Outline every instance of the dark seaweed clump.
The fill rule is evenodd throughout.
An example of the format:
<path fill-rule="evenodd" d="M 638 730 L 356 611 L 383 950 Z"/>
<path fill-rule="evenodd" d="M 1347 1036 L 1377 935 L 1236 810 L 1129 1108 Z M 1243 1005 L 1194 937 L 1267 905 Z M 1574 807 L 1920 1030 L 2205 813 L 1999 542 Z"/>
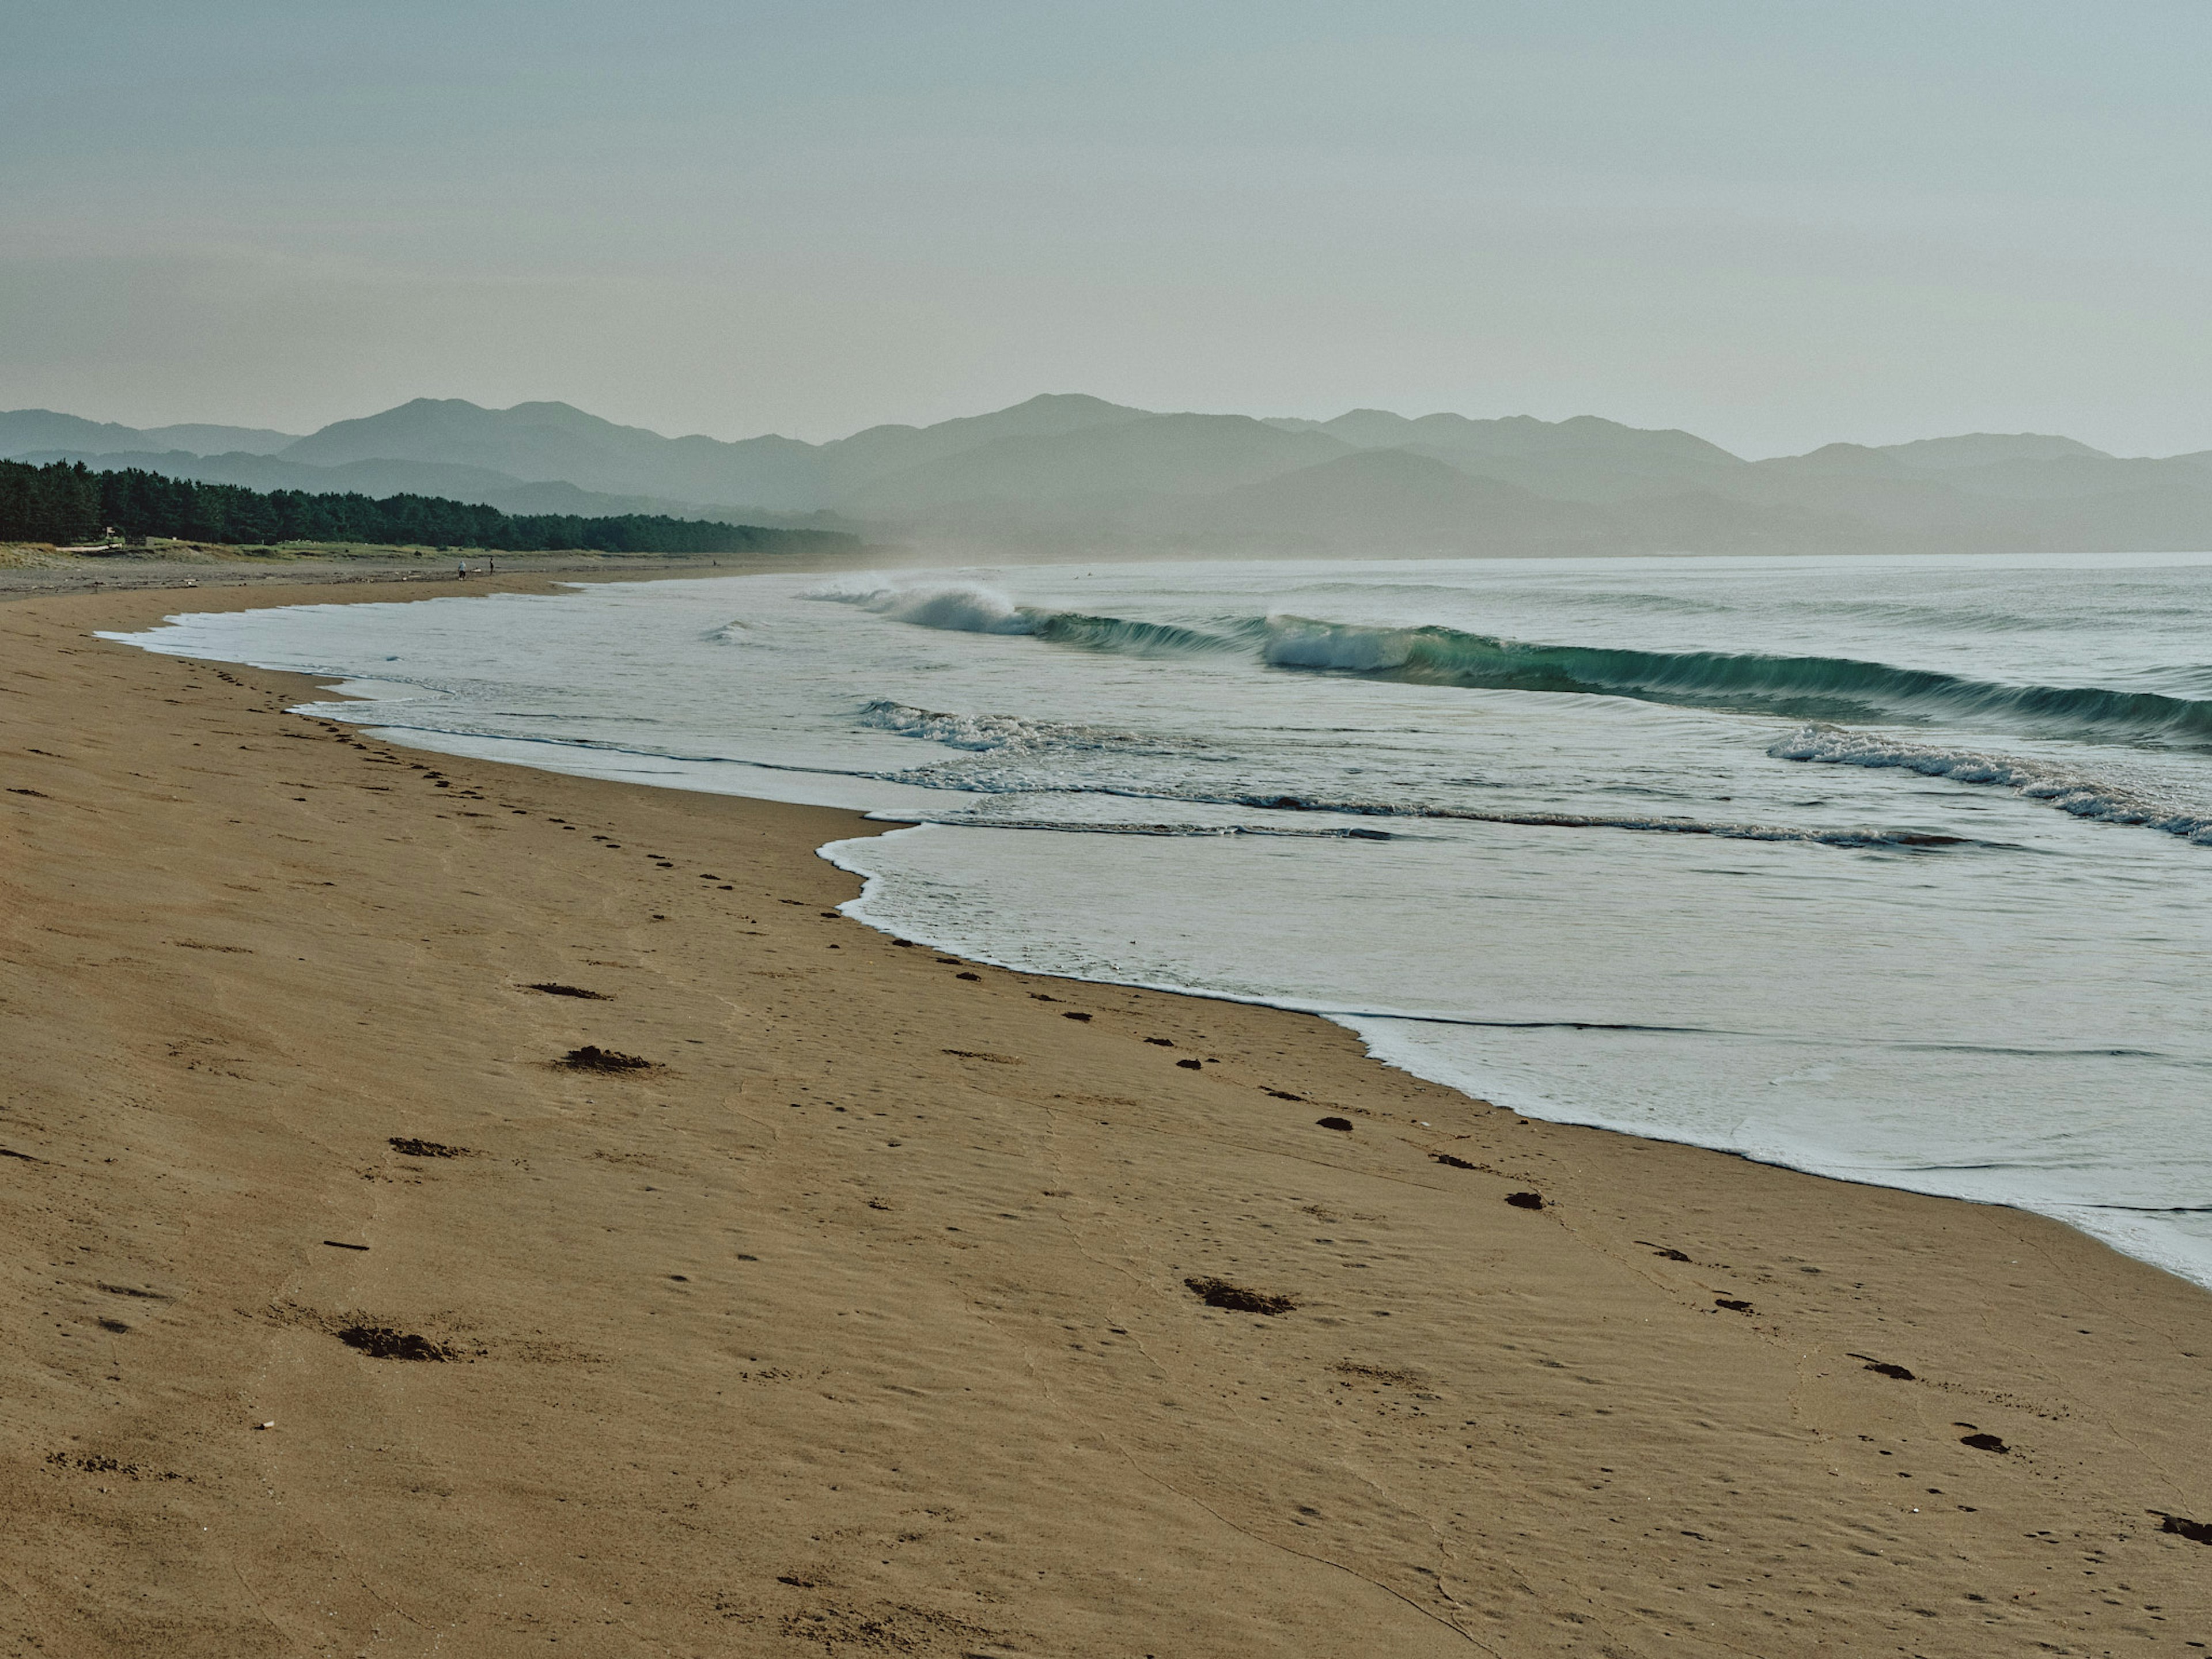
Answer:
<path fill-rule="evenodd" d="M 1908 1368 L 1893 1363 L 1885 1362 L 1861 1353 L 1853 1352 L 1849 1356 L 1862 1360 L 1865 1370 L 1893 1379 L 1909 1382 L 1917 1380 L 1915 1374 Z"/>
<path fill-rule="evenodd" d="M 1291 1297 L 1261 1292 L 1214 1277 L 1192 1277 L 1185 1279 L 1186 1286 L 1208 1305 L 1233 1311 L 1255 1313 L 1273 1316 L 1293 1310 L 1297 1304 Z"/>
<path fill-rule="evenodd" d="M 624 1073 L 651 1069 L 655 1063 L 644 1058 L 602 1048 L 595 1045 L 586 1045 L 569 1051 L 557 1064 L 569 1069 L 598 1073 Z"/>
<path fill-rule="evenodd" d="M 444 1347 L 422 1336 L 383 1326 L 353 1325 L 340 1328 L 334 1334 L 346 1345 L 374 1358 L 413 1361 L 446 1361 L 450 1356 Z"/>

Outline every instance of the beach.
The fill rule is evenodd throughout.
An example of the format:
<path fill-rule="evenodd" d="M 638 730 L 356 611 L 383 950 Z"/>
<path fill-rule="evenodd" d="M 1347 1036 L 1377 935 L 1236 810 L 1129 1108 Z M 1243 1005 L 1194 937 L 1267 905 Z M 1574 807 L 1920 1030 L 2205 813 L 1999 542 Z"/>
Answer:
<path fill-rule="evenodd" d="M 314 682 L 97 641 L 179 610 L 331 601 L 329 587 L 32 596 L 0 605 L 8 1073 L 0 1131 L 7 1459 L 0 1626 L 17 1652 L 1230 1654 L 2198 1651 L 2212 1633 L 2212 1456 L 2203 1426 L 2212 1303 L 2201 1290 L 2021 1211 L 1823 1180 L 1706 1151 L 1527 1120 L 1375 1063 L 1345 1029 L 1280 1010 L 1009 973 L 901 943 L 836 913 L 860 888 L 815 849 L 879 829 L 854 813 L 640 787 L 421 752 L 285 709 L 324 696 Z M 424 597 L 539 582 L 414 583 Z"/>

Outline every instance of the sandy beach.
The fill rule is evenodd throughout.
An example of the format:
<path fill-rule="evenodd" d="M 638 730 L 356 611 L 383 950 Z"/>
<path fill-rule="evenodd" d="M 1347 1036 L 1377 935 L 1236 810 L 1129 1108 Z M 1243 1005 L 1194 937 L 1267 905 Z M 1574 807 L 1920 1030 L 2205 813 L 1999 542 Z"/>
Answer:
<path fill-rule="evenodd" d="M 38 594 L 0 604 L 0 1003 L 9 1062 L 1 1111 L 1 1626 L 9 1654 L 1295 1656 L 2197 1652 L 2212 1644 L 2212 1296 L 2020 1212 L 1824 1181 L 1710 1152 L 1528 1121 L 1376 1065 L 1340 1028 L 1294 1013 L 975 968 L 837 916 L 858 887 L 815 848 L 876 828 L 848 813 L 603 783 L 426 754 L 285 712 L 313 683 L 97 641 L 179 610 L 395 597 L 388 587 Z M 410 586 L 409 596 L 543 586 L 521 578 Z M 607 1071 L 562 1063 L 585 1049 L 647 1062 Z"/>

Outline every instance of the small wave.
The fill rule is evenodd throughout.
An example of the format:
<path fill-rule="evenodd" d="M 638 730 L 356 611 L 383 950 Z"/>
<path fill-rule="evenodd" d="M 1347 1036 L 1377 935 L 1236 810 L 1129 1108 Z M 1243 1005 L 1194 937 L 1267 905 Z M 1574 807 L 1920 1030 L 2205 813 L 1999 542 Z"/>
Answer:
<path fill-rule="evenodd" d="M 1966 783 L 2008 788 L 2017 796 L 2046 804 L 2077 817 L 2158 830 L 2201 845 L 2212 845 L 2212 806 L 2174 799 L 2057 763 L 1973 750 L 1917 744 L 1888 737 L 1814 724 L 1773 744 L 1767 751 L 1776 758 L 1876 769 L 1896 769 Z"/>
<path fill-rule="evenodd" d="M 720 627 L 708 631 L 704 637 L 710 642 L 744 647 L 757 649 L 769 646 L 770 641 L 751 623 L 741 619 L 734 619 Z"/>
<path fill-rule="evenodd" d="M 1968 837 L 1911 829 L 1796 827 L 1643 815 L 1492 811 L 1331 799 L 1272 792 L 1203 791 L 1187 787 L 1072 781 L 1053 778 L 987 776 L 933 767 L 862 775 L 910 787 L 1012 797 L 1027 794 L 1090 796 L 1205 806 L 1419 822 L 1479 823 L 1518 828 L 1612 830 L 1758 842 L 1807 844 L 1857 850 L 1924 851 L 1994 845 Z M 1391 838 L 1383 832 L 1330 831 L 1321 833 L 1372 839 Z M 1121 833 L 1111 823 L 1095 826 L 1100 833 Z M 1213 826 L 1194 826 L 1188 833 L 1217 833 Z"/>
<path fill-rule="evenodd" d="M 880 698 L 863 706 L 861 723 L 899 735 L 929 740 L 991 759 L 988 769 L 953 762 L 868 775 L 915 787 L 1006 796 L 1040 793 L 1083 794 L 1277 811 L 1565 829 L 1603 829 L 1756 842 L 1810 843 L 1845 848 L 1928 849 L 1972 845 L 1965 836 L 1910 829 L 1792 827 L 1645 814 L 1590 814 L 1559 811 L 1486 810 L 1267 789 L 1210 789 L 1187 785 L 1062 777 L 1019 764 L 1079 751 L 1133 757 L 1188 755 L 1205 747 L 1196 740 L 990 713 L 953 714 Z"/>
<path fill-rule="evenodd" d="M 1756 1034 L 1727 1028 L 1569 1019 L 1523 1019 L 1484 1018 L 1478 1016 L 1365 1009 L 1317 1008 L 1311 1011 L 1339 1021 L 1369 1020 L 1507 1030 L 1566 1030 L 1736 1039 Z"/>
<path fill-rule="evenodd" d="M 1219 804 L 1267 808 L 1490 823 L 1517 827 L 1614 830 L 1757 842 L 1808 843 L 1846 848 L 1939 849 L 1978 844 L 1964 836 L 1911 830 L 1802 828 L 1632 814 L 1586 814 L 1552 811 L 1504 811 L 1316 799 L 1292 795 L 1257 794 L 1229 798 Z"/>
<path fill-rule="evenodd" d="M 1291 829 L 1264 825 L 1205 825 L 961 817 L 925 819 L 939 827 L 1118 836 L 1136 836 L 1179 839 L 1249 837 L 1386 842 L 1398 838 L 1388 832 L 1361 827 L 1321 829 Z"/>
<path fill-rule="evenodd" d="M 864 705 L 860 718 L 863 725 L 898 735 L 937 742 L 951 747 L 975 752 L 1022 756 L 1053 751 L 1111 751 L 1142 755 L 1185 751 L 1200 746 L 1194 741 L 1096 726 L 994 714 L 957 714 L 927 709 L 880 698 Z"/>

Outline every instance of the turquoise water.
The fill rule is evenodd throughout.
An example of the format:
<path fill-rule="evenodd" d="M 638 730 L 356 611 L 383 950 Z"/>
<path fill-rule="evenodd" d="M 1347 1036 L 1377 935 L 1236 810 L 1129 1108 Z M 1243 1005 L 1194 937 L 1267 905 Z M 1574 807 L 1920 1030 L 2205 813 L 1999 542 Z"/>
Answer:
<path fill-rule="evenodd" d="M 904 936 L 1024 969 L 1243 997 L 1328 1013 L 1388 1061 L 1535 1115 L 1724 1148 L 1824 1174 L 2038 1209 L 2212 1285 L 2212 556 L 1139 563 L 633 584 L 540 597 L 301 608 L 179 619 L 143 645 L 330 676 L 364 701 L 319 707 L 423 746 L 653 783 L 863 807 L 917 826 L 824 849 L 868 879 L 855 914 Z"/>

